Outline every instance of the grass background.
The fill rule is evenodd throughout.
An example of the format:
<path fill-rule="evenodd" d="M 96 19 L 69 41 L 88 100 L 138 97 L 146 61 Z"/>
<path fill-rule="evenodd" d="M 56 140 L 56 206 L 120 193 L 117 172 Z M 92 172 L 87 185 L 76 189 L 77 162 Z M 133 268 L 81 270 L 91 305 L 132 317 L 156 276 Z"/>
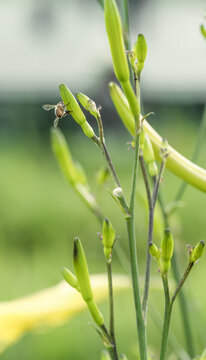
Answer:
<path fill-rule="evenodd" d="M 30 131 L 25 137 L 25 128 L 23 135 L 6 130 L 2 132 L 0 144 L 0 162 L 1 166 L 0 177 L 0 300 L 4 301 L 28 294 L 53 285 L 61 280 L 60 268 L 65 265 L 72 269 L 72 238 L 78 235 L 84 244 L 91 274 L 106 271 L 101 245 L 97 237 L 97 232 L 102 230 L 98 223 L 66 182 L 59 170 L 50 148 L 48 131 L 37 134 Z M 85 312 L 72 319 L 65 325 L 42 334 L 28 334 L 21 340 L 2 354 L 1 360 L 28 359 L 62 359 L 99 359 L 102 345 L 94 330 L 88 323 L 91 319 L 89 313 Z M 96 181 L 96 174 L 103 164 L 103 159 L 97 148 L 85 138 L 80 129 L 76 132 L 68 132 L 63 122 L 61 126 L 65 133 L 73 155 L 85 168 L 92 190 L 96 195 L 105 215 L 111 219 L 122 247 L 128 256 L 128 251 L 125 224 L 121 213 L 105 188 L 100 188 Z M 183 273 L 187 262 L 187 251 L 185 245 L 189 243 L 194 245 L 200 240 L 205 238 L 205 210 L 206 200 L 205 195 L 189 186 L 184 197 L 185 207 L 179 210 L 171 219 L 180 268 Z M 201 353 L 205 347 L 206 313 L 204 305 L 206 301 L 205 280 L 205 256 L 194 269 L 185 286 L 193 329 L 197 354 Z M 198 128 L 199 118 L 192 122 L 180 111 L 175 114 L 170 108 L 169 117 L 167 109 L 162 109 L 161 117 L 165 122 L 158 123 L 155 119 L 153 124 L 168 141 L 185 155 L 191 157 Z M 132 294 L 128 292 L 117 297 L 115 301 L 117 340 L 120 352 L 124 351 L 130 359 L 134 359 L 137 351 Z M 132 151 L 128 145 L 130 138 L 122 127 L 116 131 L 108 126 L 105 132 L 110 153 L 122 184 L 128 197 L 131 183 Z M 144 274 L 145 258 L 145 247 L 147 227 L 147 210 L 145 206 L 145 194 L 141 175 L 138 182 L 136 221 L 140 273 Z M 181 181 L 166 171 L 161 189 L 167 202 L 172 201 Z M 156 324 L 150 318 L 148 324 L 148 338 L 152 354 L 159 355 L 160 332 Z M 181 318 L 178 305 L 176 303 L 171 329 L 184 347 L 184 336 L 182 332 Z M 159 317 L 163 315 L 163 293 L 150 291 L 150 303 Z M 114 255 L 114 272 L 125 272 L 118 258 Z M 204 143 L 198 163 L 205 167 L 206 146 Z M 160 241 L 157 214 L 155 235 L 156 241 Z M 101 309 L 108 318 L 107 304 L 102 304 Z M 157 268 L 153 261 L 151 273 L 156 275 Z M 110 181 L 107 186 L 111 191 L 114 187 Z"/>

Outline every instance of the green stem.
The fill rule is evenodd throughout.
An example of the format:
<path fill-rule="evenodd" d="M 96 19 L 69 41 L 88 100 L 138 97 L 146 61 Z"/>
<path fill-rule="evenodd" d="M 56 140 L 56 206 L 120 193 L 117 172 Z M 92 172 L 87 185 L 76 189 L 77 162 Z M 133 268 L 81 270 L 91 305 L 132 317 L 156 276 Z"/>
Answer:
<path fill-rule="evenodd" d="M 111 262 L 107 262 L 107 268 L 108 280 L 109 296 L 109 300 L 110 318 L 110 335 L 112 342 L 114 346 L 114 350 L 116 354 L 116 355 L 118 359 L 117 353 L 115 337 L 114 322 L 114 310 L 113 293 L 112 277 L 112 273 Z"/>
<path fill-rule="evenodd" d="M 129 249 L 131 269 L 132 279 L 133 293 L 135 306 L 137 327 L 138 333 L 139 346 L 140 356 L 141 360 L 147 360 L 147 351 L 146 334 L 146 330 L 144 322 L 142 309 L 141 302 L 141 298 L 139 281 L 139 277 L 137 257 L 136 241 L 135 232 L 135 226 L 134 217 L 135 205 L 136 185 L 138 169 L 139 155 L 139 142 L 140 138 L 139 131 L 139 119 L 136 119 L 135 144 L 134 164 L 133 173 L 132 186 L 130 202 L 130 206 L 131 218 L 126 219 L 127 223 L 127 227 L 129 244 Z"/>
<path fill-rule="evenodd" d="M 189 314 L 187 302 L 185 294 L 183 288 L 179 295 L 179 301 L 180 305 L 183 329 L 184 329 L 185 339 L 187 346 L 187 350 L 190 356 L 194 357 L 195 352 L 194 348 L 194 344 L 192 332 L 192 329 L 190 321 L 190 314 Z M 180 273 L 177 262 L 177 255 L 175 249 L 173 254 L 172 261 L 171 260 L 173 274 L 177 285 L 179 284 L 180 278 Z M 168 216 L 165 210 L 165 206 L 164 203 L 163 198 L 160 192 L 159 192 L 158 196 L 159 202 L 164 218 L 165 223 L 165 227 L 170 227 Z"/>
<path fill-rule="evenodd" d="M 171 304 L 172 306 L 179 292 L 188 276 L 194 264 L 193 262 L 190 262 L 187 267 L 184 274 L 183 275 L 183 276 L 180 281 L 171 299 Z"/>
<path fill-rule="evenodd" d="M 162 335 L 161 345 L 160 360 L 165 360 L 167 345 L 169 331 L 171 316 L 172 307 L 170 303 L 170 299 L 168 282 L 168 278 L 162 275 L 163 286 L 164 288 L 165 302 L 165 306 L 164 321 Z"/>

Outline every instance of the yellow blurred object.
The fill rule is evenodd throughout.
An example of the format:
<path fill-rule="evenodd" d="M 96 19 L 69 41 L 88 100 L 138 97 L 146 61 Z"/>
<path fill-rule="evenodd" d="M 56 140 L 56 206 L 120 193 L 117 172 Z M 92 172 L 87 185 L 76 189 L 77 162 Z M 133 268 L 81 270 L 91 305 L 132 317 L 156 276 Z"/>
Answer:
<path fill-rule="evenodd" d="M 23 336 L 25 332 L 37 329 L 45 329 L 45 328 L 58 326 L 65 322 L 74 315 L 85 309 L 87 307 L 80 294 L 75 289 L 71 287 L 64 281 L 52 287 L 24 297 L 10 301 L 0 303 L 0 354 L 8 347 L 17 341 Z M 107 298 L 108 294 L 107 276 L 102 274 L 91 276 L 92 287 L 94 291 L 96 301 L 98 302 Z M 128 277 L 121 275 L 114 275 L 114 290 L 120 291 L 129 288 L 130 283 Z"/>

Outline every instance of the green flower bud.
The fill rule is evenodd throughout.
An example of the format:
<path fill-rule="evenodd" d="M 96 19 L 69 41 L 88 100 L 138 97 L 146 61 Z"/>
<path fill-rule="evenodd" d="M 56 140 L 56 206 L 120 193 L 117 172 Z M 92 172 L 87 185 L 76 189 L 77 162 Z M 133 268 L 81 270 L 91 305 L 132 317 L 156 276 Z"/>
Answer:
<path fill-rule="evenodd" d="M 105 218 L 103 223 L 102 236 L 102 242 L 104 246 L 104 253 L 107 260 L 107 261 L 111 260 L 112 248 L 114 243 L 115 237 L 115 231 L 109 219 L 107 218 Z"/>
<path fill-rule="evenodd" d="M 173 253 L 174 246 L 174 242 L 173 237 L 170 231 L 171 230 L 167 228 L 166 230 L 165 228 L 164 234 L 162 240 L 161 247 L 162 251 L 161 255 L 162 265 L 162 270 L 163 274 L 167 274 L 171 264 L 171 260 Z"/>
<path fill-rule="evenodd" d="M 148 164 L 148 171 L 151 177 L 157 176 L 158 172 L 158 170 L 157 166 L 155 162 L 152 162 Z"/>
<path fill-rule="evenodd" d="M 125 200 L 122 189 L 123 188 L 119 187 L 114 189 L 112 195 L 113 197 L 117 202 L 120 206 L 120 207 L 123 212 L 125 216 L 125 218 L 131 217 L 130 211 L 128 206 Z"/>
<path fill-rule="evenodd" d="M 63 267 L 61 271 L 62 274 L 65 280 L 70 286 L 79 290 L 77 278 L 75 276 L 70 270 L 65 267 Z"/>
<path fill-rule="evenodd" d="M 71 92 L 66 86 L 65 84 L 61 84 L 59 87 L 60 93 L 63 101 L 67 108 L 71 113 L 71 115 L 78 124 L 81 125 L 86 122 L 86 118 L 81 109 L 75 98 Z"/>
<path fill-rule="evenodd" d="M 113 62 L 114 71 L 117 78 L 120 82 L 124 82 L 129 80 L 130 75 L 129 74 L 129 69 L 126 56 L 124 44 L 122 27 L 120 15 L 116 4 L 114 0 L 105 0 L 104 5 L 105 22 L 107 34 L 110 46 Z"/>
<path fill-rule="evenodd" d="M 128 100 L 130 108 L 134 116 L 138 117 L 140 110 L 136 97 L 130 83 L 129 78 L 130 78 L 129 69 L 126 56 L 124 44 L 122 26 L 120 17 L 118 9 L 116 4 L 114 0 L 105 0 L 104 11 L 105 15 L 105 19 L 106 29 L 110 45 L 111 52 L 112 54 L 114 71 L 117 78 L 120 82 Z"/>
<path fill-rule="evenodd" d="M 135 44 L 135 49 L 136 55 L 138 62 L 143 63 L 144 63 L 147 55 L 147 44 L 145 38 L 143 34 L 139 34 L 137 38 L 137 40 Z"/>
<path fill-rule="evenodd" d="M 101 354 L 101 360 L 111 360 L 111 358 L 109 354 L 106 350 L 103 350 Z"/>
<path fill-rule="evenodd" d="M 96 118 L 99 114 L 99 111 L 96 106 L 95 102 L 85 95 L 82 93 L 80 92 L 76 94 L 77 97 L 82 106 L 88 111 Z"/>
<path fill-rule="evenodd" d="M 74 268 L 77 279 L 83 299 L 87 302 L 93 299 L 93 294 L 90 281 L 88 268 L 86 259 L 85 254 L 80 240 L 78 237 L 74 239 L 73 259 L 74 267 Z"/>
<path fill-rule="evenodd" d="M 134 134 L 135 125 L 134 121 L 134 117 L 130 109 L 128 101 L 123 92 L 119 86 L 113 82 L 109 82 L 109 92 L 117 112 L 125 126 L 129 131 L 130 133 Z"/>
<path fill-rule="evenodd" d="M 152 242 L 150 242 L 149 245 L 149 251 L 152 256 L 157 260 L 159 260 L 159 259 L 161 255 L 161 249 L 160 249 Z"/>
<path fill-rule="evenodd" d="M 51 131 L 51 138 L 52 148 L 60 167 L 62 171 L 66 177 L 69 183 L 73 186 L 77 183 L 83 181 L 85 184 L 85 177 L 84 180 L 83 180 L 82 175 L 80 176 L 79 172 L 76 168 L 74 163 L 66 141 L 65 138 L 60 129 L 56 128 L 52 128 Z"/>
<path fill-rule="evenodd" d="M 190 262 L 194 262 L 193 263 L 197 262 L 204 253 L 205 249 L 205 244 L 203 240 L 199 242 L 192 251 L 191 258 L 190 257 Z"/>
<path fill-rule="evenodd" d="M 144 128 L 142 127 L 140 135 L 140 142 L 139 149 L 143 151 L 142 152 L 144 151 L 145 135 L 146 135 L 145 132 Z"/>
<path fill-rule="evenodd" d="M 150 174 L 152 177 L 156 175 L 157 175 L 158 171 L 155 161 L 155 157 L 152 145 L 148 136 L 145 133 L 145 140 L 144 145 L 143 156 L 145 161 L 148 165 L 148 170 Z"/>
<path fill-rule="evenodd" d="M 66 106 L 66 107 L 70 112 L 71 115 L 74 119 L 82 128 L 82 129 L 87 137 L 92 138 L 95 136 L 94 132 L 92 128 L 88 123 L 86 120 L 86 118 L 81 109 L 75 98 L 68 88 L 63 84 L 62 83 L 59 87 L 60 93 L 63 101 Z"/>
<path fill-rule="evenodd" d="M 92 139 L 94 136 L 95 135 L 93 130 L 91 126 L 90 126 L 88 122 L 86 122 L 81 125 L 82 129 L 86 136 Z"/>

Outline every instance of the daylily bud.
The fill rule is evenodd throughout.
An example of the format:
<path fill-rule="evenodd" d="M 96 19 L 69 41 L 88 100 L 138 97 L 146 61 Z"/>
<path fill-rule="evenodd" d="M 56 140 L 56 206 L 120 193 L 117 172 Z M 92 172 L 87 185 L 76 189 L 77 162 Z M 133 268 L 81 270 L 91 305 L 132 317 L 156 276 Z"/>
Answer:
<path fill-rule="evenodd" d="M 115 231 L 109 219 L 107 218 L 105 218 L 103 223 L 102 238 L 102 242 L 104 246 L 104 253 L 107 260 L 108 261 L 112 260 L 111 259 L 112 249 L 114 243 L 115 237 Z"/>
<path fill-rule="evenodd" d="M 78 290 L 79 290 L 77 278 L 75 276 L 70 270 L 65 267 L 63 267 L 61 271 L 62 274 L 66 282 L 72 287 L 77 289 Z"/>
<path fill-rule="evenodd" d="M 86 118 L 81 109 L 75 98 L 69 89 L 63 84 L 62 83 L 59 87 L 60 93 L 63 101 L 66 107 L 70 112 L 71 115 L 74 119 L 82 128 L 82 129 L 87 137 L 92 138 L 95 136 L 94 132 L 92 128 L 88 123 L 86 120 Z"/>
<path fill-rule="evenodd" d="M 159 259 L 161 255 L 161 249 L 160 249 L 152 242 L 150 242 L 149 245 L 149 251 L 152 256 L 157 260 L 159 260 Z"/>
<path fill-rule="evenodd" d="M 138 62 L 137 65 L 138 72 L 141 73 L 142 69 L 143 69 L 145 60 L 147 55 L 147 46 L 146 41 L 143 35 L 141 34 L 139 34 L 135 45 L 135 50 Z"/>
<path fill-rule="evenodd" d="M 131 216 L 129 208 L 125 200 L 122 189 L 121 187 L 118 187 L 114 189 L 112 194 L 115 199 L 120 206 L 120 207 L 123 212 L 125 216 L 125 218 L 127 218 Z"/>
<path fill-rule="evenodd" d="M 95 322 L 100 326 L 104 324 L 104 320 L 102 315 L 93 299 L 93 294 L 91 286 L 91 284 L 89 276 L 88 268 L 84 251 L 81 242 L 79 238 L 75 238 L 74 241 L 73 260 L 74 268 L 78 283 L 82 296 L 86 303 Z"/>
<path fill-rule="evenodd" d="M 60 93 L 63 101 L 68 110 L 71 112 L 71 115 L 78 124 L 81 125 L 85 122 L 86 122 L 86 118 L 81 109 L 75 98 L 71 92 L 64 83 L 59 86 Z"/>
<path fill-rule="evenodd" d="M 129 74 L 129 69 L 126 56 L 124 44 L 122 27 L 120 15 L 116 4 L 114 0 L 105 0 L 104 5 L 105 22 L 107 34 L 110 46 L 113 62 L 114 71 L 117 78 L 120 82 L 124 82 L 129 80 L 130 75 Z"/>
<path fill-rule="evenodd" d="M 145 161 L 148 165 L 148 170 L 151 176 L 153 176 L 157 175 L 158 171 L 155 161 L 155 157 L 152 145 L 150 141 L 148 136 L 145 133 L 145 140 L 144 145 L 143 156 Z"/>
<path fill-rule="evenodd" d="M 84 108 L 88 111 L 96 118 L 99 114 L 99 112 L 96 106 L 95 102 L 85 95 L 83 93 L 79 92 L 76 95 L 79 101 Z"/>
<path fill-rule="evenodd" d="M 111 358 L 109 354 L 106 350 L 103 350 L 101 354 L 101 360 L 111 360 Z"/>
<path fill-rule="evenodd" d="M 109 92 L 117 112 L 125 126 L 129 131 L 131 133 L 134 135 L 135 130 L 135 126 L 134 117 L 130 109 L 128 101 L 126 97 L 121 89 L 116 83 L 110 81 L 109 86 Z"/>
<path fill-rule="evenodd" d="M 145 138 L 145 134 L 146 136 L 145 131 L 143 127 L 142 128 L 140 135 L 140 142 L 139 149 L 143 151 L 141 152 L 144 152 L 144 148 Z"/>
<path fill-rule="evenodd" d="M 114 0 L 105 0 L 104 7 L 105 19 L 106 29 L 110 45 L 111 52 L 112 54 L 114 71 L 117 78 L 120 82 L 128 100 L 130 108 L 134 116 L 138 117 L 140 112 L 139 105 L 137 101 L 136 97 L 130 83 L 129 78 L 130 78 L 129 69 L 126 56 L 124 44 L 122 26 L 121 21 L 118 9 L 116 4 Z"/>
<path fill-rule="evenodd" d="M 74 186 L 77 182 L 81 182 L 82 175 L 80 178 L 78 170 L 76 168 L 74 163 L 66 141 L 65 138 L 60 129 L 56 128 L 52 128 L 51 131 L 51 136 L 52 148 L 60 167 L 70 184 Z M 83 182 L 84 184 L 85 182 L 85 177 Z"/>
<path fill-rule="evenodd" d="M 163 274 L 167 274 L 171 264 L 172 254 L 173 256 L 174 242 L 173 237 L 170 231 L 171 230 L 167 228 L 166 230 L 165 228 L 164 234 L 162 240 L 161 247 L 162 251 L 161 255 L 162 265 L 162 270 Z"/>
<path fill-rule="evenodd" d="M 192 251 L 191 257 L 189 261 L 194 263 L 200 259 L 204 253 L 205 249 L 205 244 L 203 240 L 199 242 Z"/>
<path fill-rule="evenodd" d="M 82 296 L 86 302 L 92 299 L 93 299 L 93 294 L 89 277 L 89 275 L 87 263 L 85 255 L 80 239 L 78 237 L 74 239 L 73 259 L 74 267 L 75 272 Z"/>

